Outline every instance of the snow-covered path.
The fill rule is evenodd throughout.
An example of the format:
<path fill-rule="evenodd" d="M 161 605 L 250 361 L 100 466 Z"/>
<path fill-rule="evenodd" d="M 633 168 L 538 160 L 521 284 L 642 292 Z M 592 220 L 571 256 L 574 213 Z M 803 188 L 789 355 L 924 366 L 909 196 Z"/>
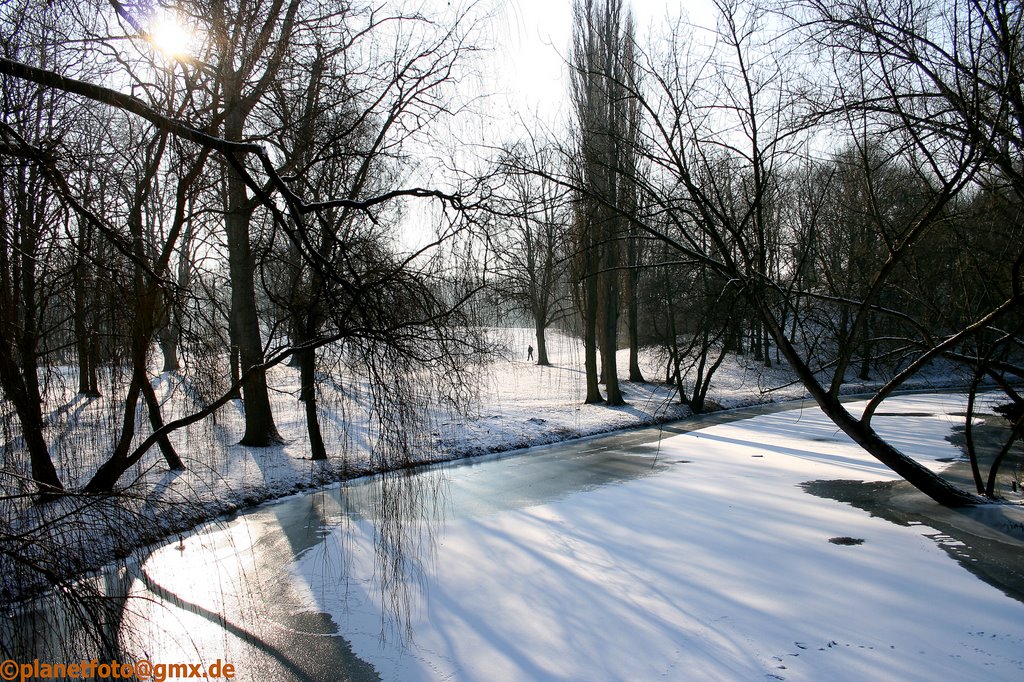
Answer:
<path fill-rule="evenodd" d="M 530 453 L 513 458 L 516 466 L 499 475 L 509 483 L 490 500 L 474 478 L 487 475 L 488 463 L 450 470 L 440 498 L 450 508 L 444 521 L 407 521 L 406 540 L 430 530 L 433 541 L 425 555 L 410 560 L 412 596 L 407 611 L 413 639 L 404 642 L 393 630 L 382 640 L 381 611 L 392 592 L 382 590 L 371 513 L 348 514 L 338 503 L 323 503 L 319 536 L 288 565 L 291 610 L 327 614 L 358 657 L 371 664 L 385 680 L 687 680 L 1016 680 L 1024 678 L 1024 606 L 970 574 L 936 545 L 925 526 L 898 526 L 843 503 L 808 495 L 798 484 L 818 479 L 894 480 L 894 476 L 855 447 L 814 408 L 767 415 L 673 437 L 640 448 L 638 471 L 581 486 L 515 470 L 530 466 Z M 956 396 L 905 396 L 889 401 L 878 424 L 907 452 L 926 462 L 958 455 L 946 438 L 963 400 Z M 190 574 L 175 563 L 185 558 L 169 549 L 155 553 L 145 569 L 166 587 L 185 589 Z M 236 536 L 264 532 L 242 517 L 247 530 L 226 529 Z M 829 543 L 836 536 L 862 539 L 858 546 Z M 459 512 L 459 505 L 475 499 L 471 513 Z"/>

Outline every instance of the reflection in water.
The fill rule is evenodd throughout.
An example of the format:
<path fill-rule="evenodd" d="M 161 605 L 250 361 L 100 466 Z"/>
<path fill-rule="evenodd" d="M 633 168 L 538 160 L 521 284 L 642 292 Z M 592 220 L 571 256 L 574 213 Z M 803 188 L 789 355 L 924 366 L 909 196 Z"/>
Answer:
<path fill-rule="evenodd" d="M 477 462 L 386 474 L 260 507 L 235 518 L 207 525 L 187 538 L 143 550 L 132 560 L 75 585 L 92 590 L 96 598 L 88 601 L 63 593 L 49 597 L 5 624 L 3 639 L 7 656 L 21 660 L 148 659 L 154 662 L 211 664 L 218 659 L 235 664 L 242 679 L 378 679 L 372 667 L 354 655 L 346 637 L 359 633 L 403 640 L 411 635 L 411 615 L 433 566 L 435 543 L 443 536 L 445 519 L 486 516 L 502 510 L 533 506 L 604 485 L 648 475 L 668 464 L 658 460 L 655 442 L 660 434 L 656 430 L 533 450 L 529 456 L 493 457 Z"/>
<path fill-rule="evenodd" d="M 81 657 L 81 652 L 90 652 L 92 657 L 102 659 L 124 659 L 124 653 L 130 646 L 130 633 L 123 628 L 126 611 L 129 607 L 129 569 L 123 565 L 108 568 L 99 576 L 82 579 L 58 588 L 0 620 L 0 651 L 4 658 L 26 661 L 47 656 L 43 660 L 76 660 Z"/>
<path fill-rule="evenodd" d="M 0 622 L 0 653 L 5 658 L 30 661 L 45 654 L 44 660 L 77 660 L 85 653 L 100 660 L 120 659 L 137 643 L 131 630 L 124 627 L 133 600 L 129 598 L 136 564 L 133 560 L 119 560 L 99 572 L 74 580 L 61 579 L 80 566 L 80 555 L 89 553 L 82 541 L 95 518 L 88 515 L 90 503 L 70 496 L 53 504 L 64 504 L 44 523 L 31 527 L 23 534 L 5 532 L 0 553 L 7 576 L 27 592 L 38 589 L 44 584 L 53 585 L 47 592 L 33 601 L 17 605 L 6 604 Z"/>

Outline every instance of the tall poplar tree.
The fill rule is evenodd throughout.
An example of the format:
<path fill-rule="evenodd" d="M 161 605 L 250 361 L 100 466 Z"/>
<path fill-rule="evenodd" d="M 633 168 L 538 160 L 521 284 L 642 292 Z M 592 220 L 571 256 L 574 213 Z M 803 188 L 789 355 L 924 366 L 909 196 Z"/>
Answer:
<path fill-rule="evenodd" d="M 634 26 L 631 13 L 623 8 L 622 0 L 575 0 L 572 57 L 572 96 L 577 116 L 578 176 L 581 195 L 575 206 L 576 214 L 574 221 L 577 258 L 576 277 L 580 290 L 578 299 L 583 325 L 587 382 L 586 403 L 603 402 L 598 386 L 597 353 L 599 349 L 602 363 L 601 375 L 606 385 L 606 401 L 612 405 L 625 404 L 618 384 L 616 360 L 621 274 L 624 261 L 622 242 L 627 233 L 630 211 L 635 205 L 634 150 L 638 120 L 634 99 L 630 94 L 634 89 L 636 70 L 633 61 Z"/>

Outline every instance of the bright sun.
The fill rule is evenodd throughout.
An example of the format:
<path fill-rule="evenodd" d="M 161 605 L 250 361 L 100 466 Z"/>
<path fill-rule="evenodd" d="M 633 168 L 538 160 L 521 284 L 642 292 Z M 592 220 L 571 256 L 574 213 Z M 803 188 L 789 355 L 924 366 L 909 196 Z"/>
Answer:
<path fill-rule="evenodd" d="M 189 56 L 191 52 L 193 36 L 192 32 L 186 28 L 172 15 L 166 15 L 157 19 L 150 28 L 150 39 L 154 47 L 169 57 L 180 59 Z"/>

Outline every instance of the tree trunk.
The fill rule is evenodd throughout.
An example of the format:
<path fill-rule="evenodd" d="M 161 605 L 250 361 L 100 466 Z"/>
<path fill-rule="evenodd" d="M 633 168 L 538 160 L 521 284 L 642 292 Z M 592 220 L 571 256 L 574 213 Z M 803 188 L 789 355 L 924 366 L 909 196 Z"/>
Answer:
<path fill-rule="evenodd" d="M 629 380 L 633 382 L 644 382 L 645 380 L 639 365 L 639 314 L 640 300 L 639 287 L 641 271 L 641 253 L 636 225 L 630 220 L 627 229 L 628 236 L 625 243 L 626 251 L 626 259 L 628 268 L 625 273 L 627 329 L 629 349 Z M 629 204 L 635 215 L 635 192 L 632 192 Z M 623 181 L 629 183 L 628 178 Z"/>
<path fill-rule="evenodd" d="M 549 366 L 550 364 L 547 353 L 545 331 L 544 327 L 538 323 L 535 328 L 535 332 L 537 347 L 536 364 L 540 366 Z"/>
<path fill-rule="evenodd" d="M 127 457 L 129 448 L 134 435 L 135 427 L 135 414 L 142 383 L 137 373 L 133 373 L 125 403 L 121 435 L 110 457 L 104 464 L 99 467 L 84 489 L 85 492 L 110 492 L 124 473 L 131 465 Z"/>
<path fill-rule="evenodd" d="M 143 376 L 140 380 L 140 387 L 147 405 L 151 425 L 155 433 L 164 426 L 159 402 L 152 385 L 144 371 L 136 369 Z M 161 451 L 170 469 L 174 471 L 184 470 L 186 467 L 176 452 L 167 435 L 163 435 L 157 441 Z"/>
<path fill-rule="evenodd" d="M 857 377 L 862 381 L 866 381 L 870 379 L 870 359 L 869 350 L 866 343 L 861 362 L 860 370 Z"/>
<path fill-rule="evenodd" d="M 865 339 L 862 344 L 862 354 L 860 368 L 858 374 L 858 378 L 862 381 L 866 381 L 870 379 L 871 350 L 871 342 L 868 340 L 871 336 L 871 327 L 870 320 L 865 320 Z"/>
<path fill-rule="evenodd" d="M 231 315 L 233 323 L 229 328 L 235 333 L 231 343 L 237 347 L 240 369 L 246 375 L 241 388 L 245 407 L 245 432 L 240 442 L 243 445 L 262 447 L 278 444 L 282 441 L 273 419 L 265 371 L 247 371 L 264 361 L 261 335 L 255 301 L 255 264 L 249 240 L 250 212 L 243 205 L 246 199 L 244 183 L 230 170 L 228 181 L 230 208 L 225 217 L 228 238 L 229 266 L 231 285 Z"/>
<path fill-rule="evenodd" d="M 234 333 L 231 334 L 232 342 L 229 351 L 229 361 L 232 386 L 238 386 L 241 378 L 240 357 L 238 346 L 233 343 Z M 231 399 L 241 399 L 242 397 L 240 389 L 236 389 L 231 392 Z"/>
<path fill-rule="evenodd" d="M 742 327 L 742 313 L 733 310 L 727 321 L 727 329 L 725 337 L 724 349 L 735 353 L 741 356 L 744 354 L 744 349 Z"/>
<path fill-rule="evenodd" d="M 601 322 L 604 330 L 602 353 L 602 364 L 605 381 L 606 395 L 606 403 L 616 406 L 626 404 L 618 384 L 616 355 L 617 349 L 618 301 L 618 291 L 614 283 L 608 283 L 605 288 L 604 297 L 604 308 Z M 613 279 L 615 273 L 607 273 L 609 281 Z"/>
<path fill-rule="evenodd" d="M 813 373 L 765 307 L 755 298 L 752 302 L 754 309 L 760 311 L 766 328 L 805 387 L 828 418 L 868 453 L 900 476 L 920 491 L 941 505 L 954 508 L 984 503 L 984 499 L 960 489 L 898 450 L 883 439 L 868 425 L 854 418 L 843 406 L 837 397 L 832 396 L 816 379 Z"/>
<path fill-rule="evenodd" d="M 618 252 L 613 241 L 609 239 L 602 246 L 603 257 L 601 260 L 603 267 L 596 277 L 599 283 L 599 318 L 600 332 L 598 336 L 601 343 L 602 373 L 605 381 L 606 399 L 607 404 L 616 406 L 625 404 L 618 382 L 616 358 L 619 304 L 619 274 L 615 269 L 619 263 Z M 611 238 L 618 232 L 615 227 L 617 221 L 612 218 L 608 218 L 602 231 Z"/>
<path fill-rule="evenodd" d="M 299 398 L 304 404 L 310 446 L 311 460 L 327 460 L 327 454 L 318 417 L 315 369 L 316 360 L 314 349 L 298 351 L 295 355 L 299 358 L 300 376 L 300 393 Z"/>
<path fill-rule="evenodd" d="M 178 355 L 178 349 L 180 333 L 175 322 L 170 322 L 161 329 L 158 336 L 158 340 L 163 360 L 162 369 L 163 372 L 173 372 L 180 370 L 180 363 Z"/>
<path fill-rule="evenodd" d="M 74 292 L 74 326 L 75 344 L 78 367 L 78 393 L 88 397 L 99 397 L 96 375 L 96 363 L 98 359 L 98 349 L 94 348 L 98 341 L 97 334 L 89 329 L 88 321 L 87 300 L 88 278 L 82 274 L 83 264 L 79 263 L 75 265 L 73 282 Z"/>
<path fill-rule="evenodd" d="M 225 217 L 231 297 L 229 333 L 232 345 L 238 348 L 240 370 L 245 376 L 242 386 L 242 396 L 245 407 L 245 432 L 239 444 L 264 448 L 282 442 L 273 418 L 265 370 L 249 370 L 263 363 L 264 359 L 261 334 L 255 296 L 255 261 L 250 242 L 251 217 L 254 206 L 249 197 L 245 183 L 238 171 L 229 165 L 226 170 L 226 207 Z M 225 123 L 225 138 L 234 141 L 242 141 L 245 112 L 241 97 L 241 86 L 236 73 L 225 79 L 227 119 Z"/>
<path fill-rule="evenodd" d="M 98 331 L 93 331 L 89 337 L 89 361 L 88 366 L 89 380 L 88 384 L 89 388 L 88 394 L 93 397 L 99 397 L 100 393 L 98 387 L 97 371 L 100 364 L 100 339 Z"/>
<path fill-rule="evenodd" d="M 628 294 L 627 322 L 629 341 L 629 380 L 633 382 L 644 382 L 645 380 L 639 365 L 639 304 L 636 289 L 636 278 L 631 269 L 627 276 L 630 286 Z"/>
<path fill-rule="evenodd" d="M 592 404 L 603 403 L 604 399 L 600 392 L 598 367 L 597 362 L 598 345 L 597 340 L 597 276 L 591 275 L 584 278 L 583 312 L 584 336 L 586 391 L 585 404 Z M 593 258 L 588 252 L 587 258 Z"/>
<path fill-rule="evenodd" d="M 29 450 L 32 474 L 42 499 L 47 499 L 63 488 L 49 454 L 43 433 L 44 423 L 42 409 L 43 405 L 38 376 L 38 308 L 36 270 L 36 229 L 30 228 L 24 230 L 20 244 L 15 243 L 16 252 L 15 261 L 20 267 L 15 268 L 15 290 L 20 290 L 15 301 L 16 311 L 5 311 L 5 325 L 18 330 L 14 334 L 5 330 L 1 333 L 9 338 L 0 338 L 0 371 L 2 375 L 4 391 L 13 402 L 21 420 L 26 444 Z M 33 215 L 28 209 L 23 209 L 21 216 Z"/>
<path fill-rule="evenodd" d="M 870 426 L 865 426 L 851 415 L 836 401 L 829 401 L 824 404 L 819 400 L 819 405 L 828 417 L 867 452 L 895 472 L 920 491 L 941 505 L 954 508 L 975 505 L 986 501 L 958 488 L 935 473 L 899 451 L 883 439 Z"/>
<path fill-rule="evenodd" d="M 670 356 L 667 383 L 676 385 L 680 404 L 689 404 L 685 391 L 681 369 L 681 351 L 679 347 L 675 310 L 675 300 L 670 295 L 668 309 L 669 337 L 669 352 Z"/>
<path fill-rule="evenodd" d="M 0 380 L 5 396 L 13 403 L 22 427 L 22 433 L 30 459 L 32 477 L 43 500 L 64 489 L 50 456 L 43 432 L 44 422 L 41 409 L 41 401 L 32 398 L 22 376 L 22 370 L 35 372 L 34 362 L 31 368 L 19 368 L 11 355 L 8 342 L 4 340 L 0 346 Z"/>

